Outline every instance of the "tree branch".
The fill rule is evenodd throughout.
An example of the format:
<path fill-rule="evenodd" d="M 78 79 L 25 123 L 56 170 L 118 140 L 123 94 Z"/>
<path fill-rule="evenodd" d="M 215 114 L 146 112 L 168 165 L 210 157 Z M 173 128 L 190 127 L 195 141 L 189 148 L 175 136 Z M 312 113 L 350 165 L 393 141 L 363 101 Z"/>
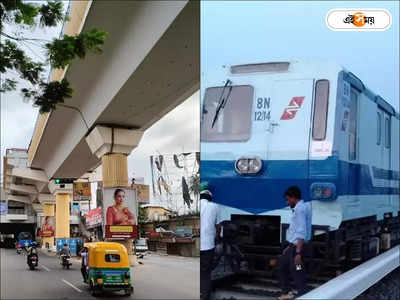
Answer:
<path fill-rule="evenodd" d="M 47 42 L 51 42 L 50 40 L 40 39 L 23 38 L 18 38 L 14 36 L 12 36 L 3 32 L 0 33 L 0 34 L 10 39 L 17 41 L 38 41 Z"/>

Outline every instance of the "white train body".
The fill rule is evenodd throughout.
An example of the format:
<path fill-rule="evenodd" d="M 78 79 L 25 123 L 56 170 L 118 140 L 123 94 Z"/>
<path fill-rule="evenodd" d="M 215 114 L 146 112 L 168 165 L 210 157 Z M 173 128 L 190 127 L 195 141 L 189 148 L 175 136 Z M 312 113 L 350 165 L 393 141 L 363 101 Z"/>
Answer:
<path fill-rule="evenodd" d="M 310 60 L 246 65 L 224 66 L 202 75 L 201 99 L 202 103 L 201 136 L 201 182 L 207 181 L 213 191 L 214 201 L 220 205 L 223 218 L 229 221 L 231 214 L 253 214 L 280 215 L 283 223 L 289 222 L 290 211 L 282 195 L 289 186 L 296 185 L 300 187 L 305 201 L 311 201 L 313 213 L 313 225 L 328 225 L 333 229 L 338 228 L 342 221 L 375 215 L 381 220 L 386 212 L 396 216 L 399 211 L 399 132 L 399 115 L 390 104 L 367 88 L 360 79 L 337 64 L 325 61 Z M 225 99 L 216 117 L 217 104 Z"/>

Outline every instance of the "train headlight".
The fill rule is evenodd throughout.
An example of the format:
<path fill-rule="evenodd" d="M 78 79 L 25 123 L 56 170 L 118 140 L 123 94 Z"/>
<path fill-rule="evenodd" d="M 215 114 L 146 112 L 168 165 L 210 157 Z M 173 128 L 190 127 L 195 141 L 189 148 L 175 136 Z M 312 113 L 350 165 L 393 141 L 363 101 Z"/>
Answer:
<path fill-rule="evenodd" d="M 311 184 L 310 188 L 310 192 L 311 200 L 332 200 L 336 199 L 336 188 L 335 184 L 331 183 L 322 183 L 318 182 L 320 183 L 315 183 Z"/>
<path fill-rule="evenodd" d="M 254 174 L 259 173 L 262 167 L 262 162 L 260 158 L 256 157 L 250 157 L 252 158 L 246 157 L 242 157 L 237 160 L 235 164 L 235 168 L 238 173 L 243 174 Z"/>

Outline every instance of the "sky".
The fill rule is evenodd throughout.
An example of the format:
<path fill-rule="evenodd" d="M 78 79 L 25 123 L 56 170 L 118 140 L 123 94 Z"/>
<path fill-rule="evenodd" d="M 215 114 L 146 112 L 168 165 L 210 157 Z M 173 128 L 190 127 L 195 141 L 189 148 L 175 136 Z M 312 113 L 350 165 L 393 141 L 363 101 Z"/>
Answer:
<path fill-rule="evenodd" d="M 271 61 L 285 59 L 310 58 L 314 57 L 331 59 L 341 64 L 356 75 L 373 91 L 381 96 L 399 110 L 399 1 L 348 1 L 344 2 L 328 1 L 294 1 L 290 2 L 274 1 L 203 1 L 201 7 L 201 67 L 202 73 L 207 74 L 207 70 L 226 64 L 238 63 L 250 63 L 254 61 Z M 346 32 L 332 31 L 326 26 L 325 17 L 328 11 L 334 8 L 386 8 L 392 15 L 392 26 L 387 31 L 379 32 Z"/>

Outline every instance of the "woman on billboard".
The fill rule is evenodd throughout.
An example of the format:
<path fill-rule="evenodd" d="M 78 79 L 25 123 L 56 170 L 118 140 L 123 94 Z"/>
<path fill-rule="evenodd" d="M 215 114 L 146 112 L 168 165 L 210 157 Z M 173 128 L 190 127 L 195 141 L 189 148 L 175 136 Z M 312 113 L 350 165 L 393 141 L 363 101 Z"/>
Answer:
<path fill-rule="evenodd" d="M 122 205 L 125 199 L 125 190 L 117 188 L 114 192 L 114 205 L 108 207 L 106 214 L 106 225 L 136 225 L 136 220 L 134 214 L 130 211 L 128 207 Z"/>
<path fill-rule="evenodd" d="M 53 236 L 54 234 L 54 230 L 52 226 L 49 221 L 50 217 L 48 216 L 47 215 L 44 219 L 41 229 L 41 232 L 42 236 Z"/>

